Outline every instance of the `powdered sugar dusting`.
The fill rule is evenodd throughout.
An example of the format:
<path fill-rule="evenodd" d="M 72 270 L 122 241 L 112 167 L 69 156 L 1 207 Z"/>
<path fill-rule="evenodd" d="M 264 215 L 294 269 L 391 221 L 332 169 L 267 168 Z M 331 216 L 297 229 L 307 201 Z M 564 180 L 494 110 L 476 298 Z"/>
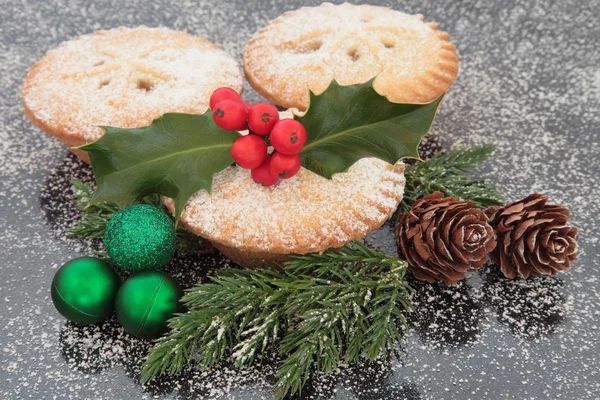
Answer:
<path fill-rule="evenodd" d="M 442 104 L 431 135 L 447 147 L 487 143 L 498 144 L 495 160 L 477 173 L 515 200 L 536 189 L 549 194 L 552 201 L 569 206 L 585 252 L 569 272 L 558 277 L 512 281 L 501 277 L 493 266 L 473 274 L 456 288 L 410 282 L 417 288 L 415 302 L 420 310 L 410 318 L 410 330 L 397 358 L 360 365 L 330 377 L 316 377 L 302 395 L 308 399 L 565 399 L 597 400 L 600 396 L 600 311 L 599 270 L 600 194 L 598 190 L 600 102 L 597 1 L 457 1 L 449 2 L 409 0 L 393 7 L 411 14 L 422 13 L 451 33 L 461 58 L 461 73 Z M 121 26 L 160 25 L 197 34 L 221 45 L 240 62 L 244 45 L 255 31 L 283 12 L 320 1 L 221 2 L 144 0 L 91 2 L 78 0 L 23 1 L 7 2 L 0 9 L 0 170 L 0 224 L 3 228 L 0 249 L 0 352 L 0 398 L 5 399 L 259 399 L 273 399 L 275 361 L 267 360 L 264 367 L 237 371 L 226 364 L 206 373 L 197 372 L 159 381 L 156 386 L 142 387 L 136 377 L 147 344 L 123 333 L 112 319 L 97 327 L 80 328 L 66 323 L 50 303 L 49 286 L 56 269 L 71 258 L 91 254 L 89 245 L 60 239 L 69 223 L 69 196 L 59 197 L 57 193 L 68 192 L 68 176 L 60 180 L 53 175 L 87 175 L 89 168 L 66 154 L 63 144 L 33 127 L 22 113 L 20 89 L 28 68 L 46 52 L 61 42 L 91 31 Z M 204 273 L 230 265 L 218 256 L 206 254 L 167 270 L 186 286 L 204 280 Z M 396 255 L 392 221 L 367 236 L 368 244 Z M 260 97 L 249 89 L 244 98 L 254 102 Z M 37 196 L 51 192 L 42 202 Z"/>
<path fill-rule="evenodd" d="M 306 108 L 308 104 L 307 86 L 319 95 L 334 78 L 342 85 L 362 83 L 376 76 L 375 89 L 395 102 L 426 102 L 433 101 L 447 90 L 456 77 L 458 65 L 454 46 L 447 41 L 449 35 L 437 30 L 437 23 L 426 24 L 420 15 L 411 15 L 381 7 L 365 5 L 357 6 L 346 3 L 337 6 L 330 3 L 324 3 L 318 7 L 306 7 L 286 14 L 271 22 L 248 42 L 244 56 L 245 68 L 249 80 L 257 90 L 273 100 L 277 104 L 288 107 Z"/>
<path fill-rule="evenodd" d="M 112 126 L 128 128 L 146 126 L 155 118 L 166 112 L 184 112 L 203 113 L 208 107 L 208 99 L 215 89 L 222 86 L 229 86 L 241 91 L 242 81 L 239 66 L 232 58 L 217 46 L 205 40 L 180 32 L 174 32 L 163 28 L 155 29 L 141 27 L 133 29 L 121 28 L 89 34 L 64 43 L 49 52 L 32 69 L 24 84 L 24 103 L 36 121 L 58 137 L 65 137 L 68 145 L 80 144 L 98 139 L 103 132 L 98 126 Z"/>
<path fill-rule="evenodd" d="M 395 168 L 381 160 L 369 158 L 360 160 L 351 167 L 348 172 L 336 174 L 330 181 L 302 168 L 298 174 L 271 187 L 265 187 L 254 182 L 250 176 L 250 171 L 237 167 L 230 167 L 214 176 L 212 191 L 210 195 L 204 190 L 196 193 L 189 201 L 181 217 L 182 222 L 194 232 L 212 241 L 245 250 L 264 251 L 278 253 L 304 253 L 324 250 L 331 247 L 338 247 L 353 239 L 359 238 L 384 223 L 396 209 L 402 197 L 404 185 L 403 166 L 400 162 Z"/>

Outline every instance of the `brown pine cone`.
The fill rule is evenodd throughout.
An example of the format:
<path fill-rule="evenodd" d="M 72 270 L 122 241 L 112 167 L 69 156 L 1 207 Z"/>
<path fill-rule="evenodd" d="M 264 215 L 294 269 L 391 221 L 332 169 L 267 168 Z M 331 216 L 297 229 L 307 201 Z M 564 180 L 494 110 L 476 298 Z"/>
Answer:
<path fill-rule="evenodd" d="M 473 203 L 466 201 L 458 201 L 452 197 L 443 198 L 441 192 L 435 192 L 416 201 L 409 212 L 400 214 L 396 228 L 397 240 L 400 256 L 408 262 L 410 271 L 419 279 L 431 282 L 441 280 L 447 285 L 451 285 L 465 278 L 465 272 L 476 270 L 484 265 L 487 259 L 487 254 L 496 246 L 495 235 L 484 212 L 475 207 Z"/>
<path fill-rule="evenodd" d="M 578 244 L 578 230 L 568 224 L 568 218 L 570 214 L 567 208 L 557 205 L 547 204 L 548 197 L 540 194 L 534 193 L 522 200 L 507 205 L 503 207 L 490 207 L 485 210 L 490 219 L 490 223 L 496 231 L 498 246 L 490 255 L 491 261 L 499 265 L 502 272 L 507 278 L 513 278 L 519 275 L 525 278 L 533 276 L 555 275 L 560 271 L 566 271 L 570 268 L 570 264 L 579 257 Z"/>

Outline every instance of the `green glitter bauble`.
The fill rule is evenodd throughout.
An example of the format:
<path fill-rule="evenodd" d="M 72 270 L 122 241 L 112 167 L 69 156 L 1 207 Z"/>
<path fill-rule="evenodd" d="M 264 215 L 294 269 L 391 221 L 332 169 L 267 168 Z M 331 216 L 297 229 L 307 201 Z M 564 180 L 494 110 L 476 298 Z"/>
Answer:
<path fill-rule="evenodd" d="M 109 257 L 119 268 L 129 271 L 155 270 L 164 267 L 172 257 L 176 243 L 176 235 L 173 223 L 167 215 L 157 208 L 144 204 L 137 204 L 123 209 L 116 213 L 109 222 L 104 237 L 104 243 Z"/>
<path fill-rule="evenodd" d="M 56 308 L 67 320 L 81 324 L 91 324 L 99 322 L 113 314 L 115 298 L 120 284 L 120 279 L 114 270 L 105 262 L 99 259 L 91 257 L 81 257 L 72 260 L 63 265 L 56 273 L 52 283 L 51 292 L 51 298 Z"/>
<path fill-rule="evenodd" d="M 157 271 L 144 271 L 131 277 L 122 285 L 117 294 L 115 302 L 115 309 L 118 320 L 126 331 L 137 337 L 149 339 L 158 337 L 167 330 L 167 320 L 173 317 L 174 313 L 182 311 L 182 307 L 179 301 L 183 294 L 177 283 L 165 273 Z"/>

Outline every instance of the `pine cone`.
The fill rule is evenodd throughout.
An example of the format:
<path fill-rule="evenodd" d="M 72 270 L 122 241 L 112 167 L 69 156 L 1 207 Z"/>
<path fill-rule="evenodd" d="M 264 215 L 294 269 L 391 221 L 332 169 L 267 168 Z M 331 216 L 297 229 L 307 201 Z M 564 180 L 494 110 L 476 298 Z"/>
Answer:
<path fill-rule="evenodd" d="M 487 255 L 496 245 L 494 233 L 484 212 L 476 208 L 473 203 L 466 201 L 458 201 L 452 197 L 443 198 L 440 191 L 426 196 L 415 202 L 409 212 L 400 214 L 396 228 L 398 247 L 400 255 L 408 262 L 410 271 L 419 279 L 433 282 L 437 279 L 442 281 L 447 285 L 451 285 L 464 278 L 466 272 L 475 270 L 483 266 L 487 259 Z"/>
<path fill-rule="evenodd" d="M 570 264 L 579 257 L 578 244 L 578 230 L 568 224 L 568 218 L 570 214 L 567 208 L 557 205 L 547 204 L 548 197 L 540 194 L 534 193 L 522 200 L 502 207 L 490 207 L 485 210 L 490 219 L 490 223 L 495 229 L 498 241 L 498 246 L 490 255 L 491 261 L 499 265 L 502 272 L 508 279 L 519 275 L 525 278 L 531 276 L 555 275 L 560 271 L 566 271 L 570 268 Z"/>

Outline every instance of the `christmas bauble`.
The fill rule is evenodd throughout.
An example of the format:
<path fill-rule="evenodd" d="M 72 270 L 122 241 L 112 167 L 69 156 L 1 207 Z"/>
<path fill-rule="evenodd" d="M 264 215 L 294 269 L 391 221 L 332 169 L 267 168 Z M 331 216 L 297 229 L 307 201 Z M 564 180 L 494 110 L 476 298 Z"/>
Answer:
<path fill-rule="evenodd" d="M 121 287 L 116 295 L 115 307 L 117 318 L 126 331 L 137 337 L 146 338 L 156 338 L 167 330 L 167 321 L 177 312 L 182 311 L 182 307 L 179 301 L 183 293 L 175 281 L 166 274 L 158 271 L 144 271 L 130 277 Z"/>
<path fill-rule="evenodd" d="M 56 273 L 52 283 L 51 292 L 52 301 L 60 314 L 70 321 L 81 324 L 93 324 L 101 321 L 113 314 L 115 297 L 121 282 L 115 271 L 105 261 L 91 257 L 82 257 L 70 261 L 63 265 Z"/>
<path fill-rule="evenodd" d="M 166 265 L 171 258 L 175 249 L 176 234 L 173 223 L 167 215 L 155 207 L 144 204 L 137 204 L 123 209 L 116 213 L 109 222 L 104 237 L 104 243 L 108 254 L 111 259 L 119 268 L 135 272 L 145 270 L 159 269 Z"/>

